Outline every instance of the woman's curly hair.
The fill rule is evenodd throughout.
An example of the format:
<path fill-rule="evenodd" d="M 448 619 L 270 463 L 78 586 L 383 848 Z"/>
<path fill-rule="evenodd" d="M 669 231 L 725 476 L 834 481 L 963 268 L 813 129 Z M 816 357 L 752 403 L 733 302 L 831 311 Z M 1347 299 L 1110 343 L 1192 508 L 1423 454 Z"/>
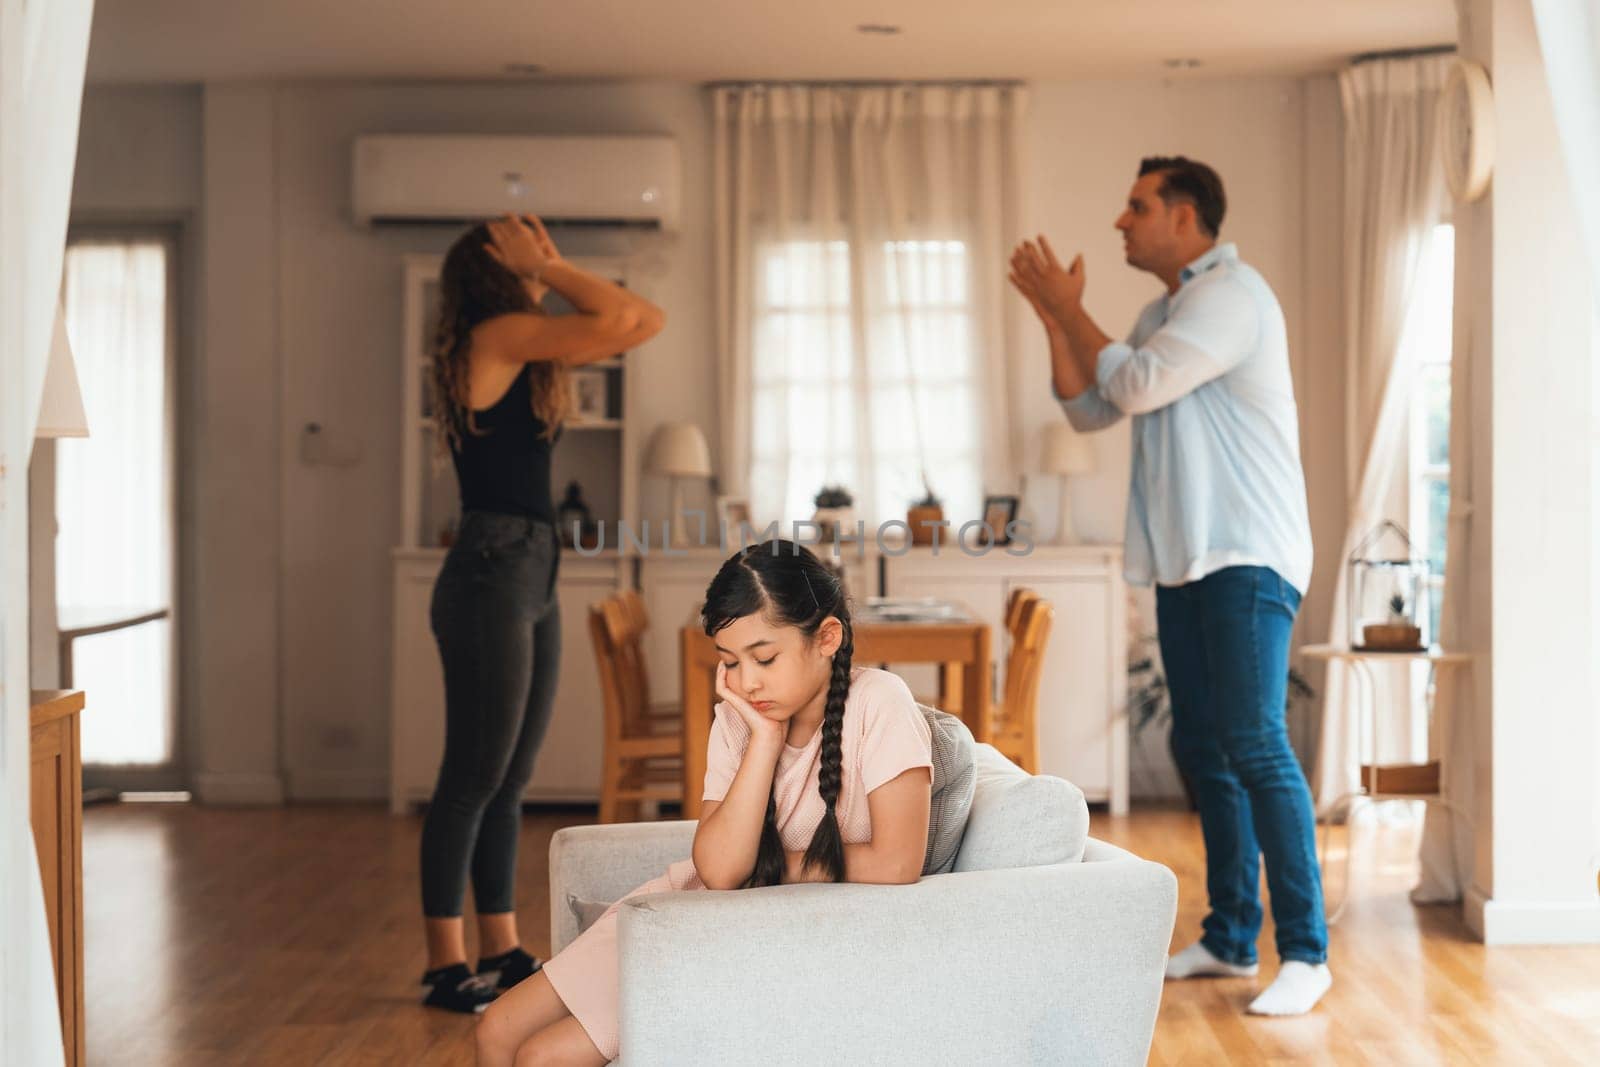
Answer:
<path fill-rule="evenodd" d="M 447 253 L 441 270 L 439 315 L 430 348 L 433 409 L 439 453 L 459 447 L 464 433 L 480 434 L 469 399 L 468 356 L 472 329 L 484 321 L 508 313 L 542 313 L 523 281 L 488 252 L 491 239 L 486 223 L 479 223 L 459 238 Z M 558 360 L 537 360 L 529 363 L 533 413 L 545 424 L 544 437 L 552 440 L 572 409 L 570 371 Z"/>

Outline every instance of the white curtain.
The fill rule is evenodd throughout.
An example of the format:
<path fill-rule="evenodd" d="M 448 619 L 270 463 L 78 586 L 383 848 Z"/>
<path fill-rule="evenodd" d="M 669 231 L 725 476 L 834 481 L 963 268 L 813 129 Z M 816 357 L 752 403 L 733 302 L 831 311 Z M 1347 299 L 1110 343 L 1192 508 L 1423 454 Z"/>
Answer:
<path fill-rule="evenodd" d="M 1348 630 L 1348 559 L 1363 536 L 1383 519 L 1392 476 L 1400 461 L 1413 367 L 1401 355 L 1404 328 L 1435 226 L 1441 219 L 1446 193 L 1438 158 L 1437 102 L 1448 56 L 1367 61 L 1340 73 L 1345 132 L 1346 442 L 1347 528 L 1340 553 L 1324 565 L 1338 567 L 1329 632 L 1335 643 L 1345 641 Z M 1324 687 L 1324 708 L 1314 776 L 1317 807 L 1324 813 L 1358 785 L 1361 757 L 1354 683 L 1342 665 L 1330 663 Z M 1382 716 L 1377 742 L 1386 759 L 1416 757 L 1408 743 L 1414 732 L 1406 714 Z"/>
<path fill-rule="evenodd" d="M 722 87 L 714 90 L 720 449 L 717 466 L 723 493 L 748 497 L 757 523 L 809 518 L 813 494 L 825 484 L 842 483 L 854 496 L 856 517 L 869 525 L 905 517 L 907 505 L 921 495 L 924 473 L 954 524 L 980 516 L 982 492 L 1015 492 L 1023 445 L 1008 402 L 1017 382 L 1016 346 L 1005 309 L 1003 264 L 1017 234 L 1024 89 L 999 85 L 773 86 Z"/>
<path fill-rule="evenodd" d="M 60 1025 L 40 877 L 30 823 L 28 554 L 27 473 L 58 299 L 92 8 L 91 0 L 0 0 L 0 535 L 0 573 L 5 589 L 0 626 L 0 861 L 0 1035 L 5 1061 L 45 1067 L 63 1062 Z"/>
<path fill-rule="evenodd" d="M 92 437 L 57 444 L 57 604 L 63 628 L 171 608 L 172 489 L 168 461 L 167 292 L 168 264 L 165 244 L 158 240 L 78 242 L 67 253 L 64 287 L 65 318 Z M 166 764 L 172 755 L 170 622 L 159 620 L 74 641 L 72 687 L 96 694 L 96 713 L 84 719 L 81 744 L 85 764 Z"/>
<path fill-rule="evenodd" d="M 1564 158 L 1574 193 L 1573 200 L 1588 256 L 1597 320 L 1594 352 L 1600 353 L 1600 203 L 1596 202 L 1595 191 L 1600 188 L 1600 9 L 1593 0 L 1533 0 L 1534 15 Z M 1593 378 L 1590 438 L 1596 475 L 1591 489 L 1596 528 L 1600 530 L 1600 354 L 1590 368 Z M 1596 544 L 1592 570 L 1596 580 L 1592 595 L 1600 601 L 1600 544 Z M 1596 672 L 1594 692 L 1600 692 L 1600 647 L 1595 647 L 1590 668 Z M 1596 793 L 1594 825 L 1600 838 L 1600 790 Z M 1600 840 L 1596 840 L 1596 858 L 1600 861 Z M 1595 765 L 1600 768 L 1600 750 L 1596 750 Z M 1600 749 L 1600 730 L 1595 731 L 1596 741 Z"/>
<path fill-rule="evenodd" d="M 1429 739 L 1431 757 L 1441 760 L 1444 794 L 1461 804 L 1461 812 L 1435 804 L 1427 804 L 1422 844 L 1419 850 L 1420 878 L 1410 897 L 1417 904 L 1438 903 L 1460 899 L 1472 876 L 1475 842 L 1469 803 L 1475 792 L 1477 751 L 1474 723 L 1474 687 L 1481 677 L 1464 668 L 1449 668 L 1439 671 L 1434 694 L 1435 715 Z M 1472 367 L 1477 355 L 1468 336 L 1452 352 L 1449 447 L 1450 467 L 1444 592 L 1441 606 L 1438 640 L 1444 649 L 1465 650 L 1470 636 L 1471 599 L 1468 537 L 1472 512 L 1472 473 L 1475 460 L 1472 427 Z"/>

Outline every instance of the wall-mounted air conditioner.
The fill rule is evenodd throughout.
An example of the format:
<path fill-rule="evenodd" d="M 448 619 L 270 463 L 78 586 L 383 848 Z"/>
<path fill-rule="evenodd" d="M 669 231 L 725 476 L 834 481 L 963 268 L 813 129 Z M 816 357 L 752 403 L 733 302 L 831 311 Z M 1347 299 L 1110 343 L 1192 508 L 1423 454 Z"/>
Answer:
<path fill-rule="evenodd" d="M 355 221 L 362 225 L 390 223 L 460 223 L 508 213 L 535 213 L 551 223 L 677 229 L 681 200 L 681 170 L 676 140 L 662 135 L 592 136 L 366 135 L 355 138 L 352 155 L 352 205 Z"/>

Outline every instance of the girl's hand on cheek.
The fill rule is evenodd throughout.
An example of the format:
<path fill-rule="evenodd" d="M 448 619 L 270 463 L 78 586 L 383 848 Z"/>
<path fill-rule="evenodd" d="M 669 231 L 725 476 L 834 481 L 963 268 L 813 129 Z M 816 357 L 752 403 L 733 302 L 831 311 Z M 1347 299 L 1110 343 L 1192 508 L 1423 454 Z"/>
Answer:
<path fill-rule="evenodd" d="M 727 666 L 719 662 L 716 673 L 716 692 L 719 698 L 730 706 L 741 718 L 751 730 L 752 741 L 781 747 L 787 731 L 786 724 L 769 719 L 756 710 L 744 697 L 734 692 L 727 678 Z"/>

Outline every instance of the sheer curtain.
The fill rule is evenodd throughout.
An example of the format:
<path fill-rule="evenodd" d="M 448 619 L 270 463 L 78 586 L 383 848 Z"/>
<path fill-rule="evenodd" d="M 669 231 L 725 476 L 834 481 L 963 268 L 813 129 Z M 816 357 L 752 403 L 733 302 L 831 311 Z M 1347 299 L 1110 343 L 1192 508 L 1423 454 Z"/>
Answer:
<path fill-rule="evenodd" d="M 30 823 L 29 660 L 28 649 L 27 476 L 60 289 L 60 267 L 69 210 L 92 7 L 91 0 L 0 0 L 0 339 L 0 564 L 5 587 L 0 625 L 0 843 L 0 1033 L 17 1062 L 47 1067 L 63 1062 L 63 1047 L 40 872 Z"/>
<path fill-rule="evenodd" d="M 1345 124 L 1345 168 L 1346 414 L 1348 518 L 1342 550 L 1329 564 L 1338 568 L 1329 633 L 1336 642 L 1343 641 L 1348 630 L 1347 560 L 1362 537 L 1382 519 L 1392 476 L 1398 465 L 1408 411 L 1412 365 L 1402 356 L 1409 311 L 1417 295 L 1420 274 L 1444 208 L 1446 191 L 1438 160 L 1437 102 L 1449 56 L 1365 61 L 1339 74 Z M 1326 813 L 1340 797 L 1355 790 L 1359 780 L 1358 721 L 1346 667 L 1330 663 L 1324 687 L 1324 709 L 1314 777 L 1317 807 Z M 1412 724 L 1397 717 L 1379 729 L 1385 758 L 1420 756 L 1411 750 Z"/>
<path fill-rule="evenodd" d="M 67 326 L 92 437 L 59 442 L 57 460 L 57 606 L 62 630 L 171 608 L 172 491 L 168 453 L 168 252 L 161 241 L 76 242 L 67 251 L 64 293 Z M 168 762 L 172 756 L 170 620 L 159 620 L 74 641 L 72 686 L 93 694 L 92 711 L 84 715 L 82 742 L 84 763 L 149 765 Z"/>
<path fill-rule="evenodd" d="M 927 479 L 954 524 L 980 516 L 983 492 L 1014 491 L 1023 447 L 1008 404 L 1018 375 L 1004 302 L 1004 261 L 1017 230 L 1024 89 L 997 85 L 772 86 L 723 87 L 714 90 L 720 437 L 719 480 L 724 492 L 748 497 L 757 523 L 809 518 L 814 494 L 825 484 L 840 483 L 853 492 L 857 517 L 869 525 L 903 518 Z"/>

